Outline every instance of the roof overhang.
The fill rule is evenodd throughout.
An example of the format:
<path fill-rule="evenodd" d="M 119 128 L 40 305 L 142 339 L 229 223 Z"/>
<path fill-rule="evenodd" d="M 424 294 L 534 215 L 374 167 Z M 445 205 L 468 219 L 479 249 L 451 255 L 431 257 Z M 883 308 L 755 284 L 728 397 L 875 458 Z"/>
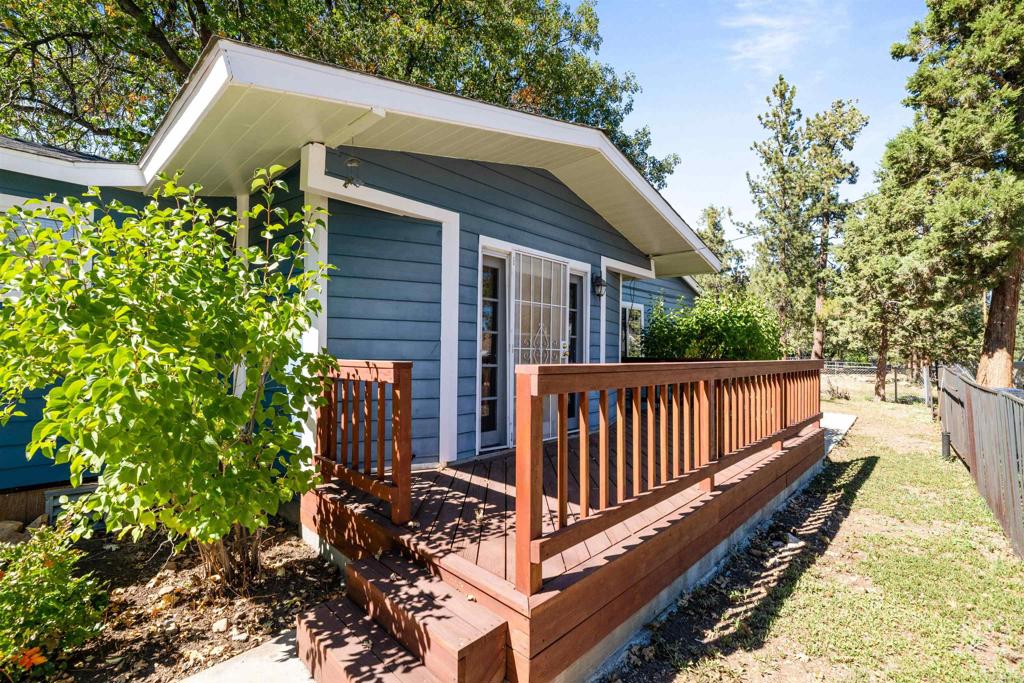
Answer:
<path fill-rule="evenodd" d="M 345 145 L 531 167 L 550 171 L 653 261 L 655 276 L 680 276 L 718 271 L 721 263 L 680 216 L 599 129 L 560 121 L 220 38 L 208 44 L 144 152 L 139 165 L 47 159 L 0 149 L 0 167 L 82 184 L 138 188 L 151 188 L 160 174 L 182 171 L 187 182 L 202 184 L 205 195 L 247 195 L 253 170 L 275 164 L 288 166 L 298 161 L 301 148 L 310 141 L 333 147 Z"/>
<path fill-rule="evenodd" d="M 557 177 L 643 252 L 653 257 L 658 277 L 714 272 L 721 264 L 689 226 L 632 165 L 602 131 L 373 76 L 221 38 L 209 45 L 144 153 L 140 165 L 145 182 L 152 183 L 159 173 L 183 170 L 188 181 L 202 184 L 206 193 L 221 195 L 246 193 L 254 168 L 298 162 L 301 147 L 312 140 L 330 147 L 345 145 L 541 168 Z"/>

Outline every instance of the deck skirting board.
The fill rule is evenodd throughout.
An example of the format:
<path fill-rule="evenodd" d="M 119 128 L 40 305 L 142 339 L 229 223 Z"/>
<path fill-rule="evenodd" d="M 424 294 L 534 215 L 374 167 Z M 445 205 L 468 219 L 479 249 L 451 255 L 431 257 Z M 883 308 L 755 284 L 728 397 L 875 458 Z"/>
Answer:
<path fill-rule="evenodd" d="M 796 493 L 802 489 L 821 471 L 824 461 L 823 455 L 794 481 L 711 550 L 705 554 L 684 573 L 559 674 L 553 680 L 559 683 L 584 680 L 597 681 L 619 666 L 630 647 L 649 638 L 645 625 L 659 619 L 672 608 L 680 595 L 691 591 L 712 578 L 731 554 L 745 545 L 758 528 L 766 522 Z"/>

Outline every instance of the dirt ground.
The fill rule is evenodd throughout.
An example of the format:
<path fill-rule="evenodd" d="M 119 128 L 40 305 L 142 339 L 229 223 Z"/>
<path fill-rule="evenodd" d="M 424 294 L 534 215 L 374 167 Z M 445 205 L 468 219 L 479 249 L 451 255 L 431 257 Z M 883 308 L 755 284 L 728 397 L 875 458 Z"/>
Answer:
<path fill-rule="evenodd" d="M 168 682 L 190 675 L 252 647 L 294 625 L 295 615 L 302 607 L 322 602 L 340 591 L 341 576 L 335 567 L 323 561 L 298 537 L 296 528 L 276 519 L 277 526 L 271 528 L 263 541 L 264 574 L 246 597 L 226 591 L 209 590 L 196 553 L 187 551 L 175 556 L 166 540 L 153 537 L 134 543 L 100 537 L 81 542 L 87 553 L 80 566 L 108 584 L 111 598 L 103 634 L 72 655 L 63 681 L 89 683 Z"/>
<path fill-rule="evenodd" d="M 682 598 L 667 616 L 649 626 L 649 641 L 631 648 L 623 665 L 606 679 L 628 683 L 668 681 L 1024 681 L 1024 562 L 1014 556 L 961 463 L 943 461 L 939 455 L 939 429 L 920 401 L 878 404 L 856 389 L 850 399 L 827 402 L 823 410 L 857 414 L 858 422 L 811 485 L 768 523 L 746 548 L 730 557 L 714 580 Z"/>

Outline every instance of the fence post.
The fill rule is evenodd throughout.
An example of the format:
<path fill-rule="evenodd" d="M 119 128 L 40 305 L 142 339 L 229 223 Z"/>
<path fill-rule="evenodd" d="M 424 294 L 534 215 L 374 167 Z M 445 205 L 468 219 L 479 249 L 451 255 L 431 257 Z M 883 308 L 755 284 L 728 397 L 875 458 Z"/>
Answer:
<path fill-rule="evenodd" d="M 515 389 L 516 427 L 515 562 L 515 584 L 518 591 L 530 596 L 540 590 L 542 579 L 542 564 L 532 562 L 531 543 L 542 535 L 542 486 L 543 440 L 542 397 L 532 395 L 533 376 L 517 372 Z"/>
<path fill-rule="evenodd" d="M 973 391 L 970 385 L 964 383 L 964 392 L 963 399 L 965 407 L 965 434 L 967 441 L 967 452 L 968 466 L 973 476 L 977 478 L 976 457 L 976 445 L 974 425 L 973 406 Z"/>

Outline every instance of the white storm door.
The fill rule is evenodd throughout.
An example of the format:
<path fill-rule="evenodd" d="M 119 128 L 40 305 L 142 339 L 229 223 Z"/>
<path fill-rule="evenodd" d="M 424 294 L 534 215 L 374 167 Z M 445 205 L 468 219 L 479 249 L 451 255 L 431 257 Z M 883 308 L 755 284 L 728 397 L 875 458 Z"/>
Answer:
<path fill-rule="evenodd" d="M 569 354 L 569 263 L 525 253 L 515 252 L 513 256 L 512 298 L 513 312 L 512 356 L 514 364 L 559 364 L 568 362 Z M 544 433 L 546 437 L 554 435 L 557 406 L 553 398 L 545 399 L 544 414 Z"/>

